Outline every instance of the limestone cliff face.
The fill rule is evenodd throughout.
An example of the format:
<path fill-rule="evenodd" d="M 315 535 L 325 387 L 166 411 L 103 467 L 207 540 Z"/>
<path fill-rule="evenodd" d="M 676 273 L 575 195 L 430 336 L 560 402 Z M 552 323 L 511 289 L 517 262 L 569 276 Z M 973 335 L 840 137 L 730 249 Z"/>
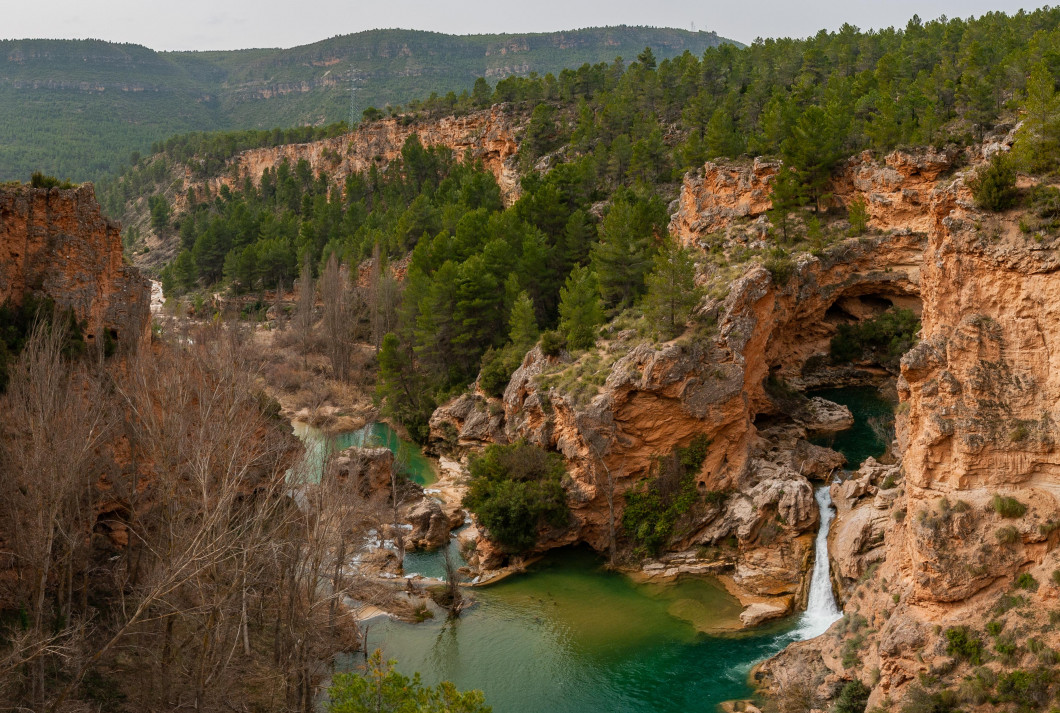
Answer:
<path fill-rule="evenodd" d="M 957 152 L 924 149 L 916 151 L 894 151 L 878 162 L 868 151 L 851 158 L 840 166 L 832 182 L 833 201 L 846 206 L 858 198 L 864 201 L 869 214 L 871 228 L 882 231 L 901 230 L 927 232 L 933 228 L 932 197 L 940 177 L 952 170 L 959 157 Z M 752 162 L 707 163 L 702 169 L 685 175 L 677 210 L 671 218 L 670 232 L 687 245 L 694 245 L 704 236 L 727 228 L 740 219 L 762 217 L 772 206 L 771 193 L 772 183 L 781 166 L 780 162 L 757 159 Z"/>
<path fill-rule="evenodd" d="M 402 147 L 411 134 L 416 133 L 425 147 L 442 146 L 450 148 L 458 161 L 468 156 L 481 162 L 496 178 L 504 201 L 510 206 L 519 196 L 519 180 L 516 161 L 518 146 L 516 137 L 521 128 L 513 114 L 498 107 L 468 114 L 406 124 L 394 117 L 369 123 L 343 136 L 301 144 L 290 144 L 246 150 L 232 157 L 218 176 L 203 181 L 195 178 L 188 168 L 170 178 L 181 188 L 168 190 L 166 195 L 178 215 L 187 209 L 187 192 L 189 187 L 202 197 L 208 191 L 215 196 L 223 185 L 236 191 L 247 178 L 257 185 L 266 169 L 274 169 L 286 160 L 292 168 L 301 160 L 307 161 L 314 175 L 324 172 L 340 188 L 348 175 L 368 170 L 373 165 L 381 169 L 400 155 Z M 122 220 L 128 225 L 134 225 L 145 234 L 149 251 L 136 255 L 137 264 L 161 267 L 176 256 L 179 245 L 174 239 L 159 237 L 151 226 L 146 198 L 126 207 Z"/>
<path fill-rule="evenodd" d="M 762 669 L 776 695 L 810 681 L 820 699 L 832 697 L 844 681 L 856 678 L 874 685 L 869 707 L 900 700 L 923 673 L 940 676 L 944 685 L 957 685 L 971 668 L 948 650 L 945 630 L 965 625 L 992 650 L 984 624 L 992 619 L 1050 648 L 1060 646 L 1047 614 L 1060 596 L 1060 584 L 1051 575 L 1060 565 L 1057 546 L 1060 517 L 1060 447 L 1057 430 L 1060 383 L 1055 356 L 1060 348 L 1060 266 L 1054 238 L 1035 239 L 1020 232 L 1018 211 L 1000 215 L 978 213 L 965 186 L 966 170 L 915 197 L 905 195 L 897 210 L 924 227 L 927 238 L 919 277 L 923 310 L 921 342 L 902 359 L 900 437 L 902 464 L 888 473 L 867 471 L 835 492 L 840 512 L 833 535 L 833 571 L 846 602 L 846 619 L 820 638 L 794 646 Z M 1019 646 L 1012 661 L 1002 656 L 986 664 L 996 672 L 1037 665 Z M 998 496 L 1018 501 L 1008 512 L 997 512 L 993 504 Z M 1013 589 L 1016 575 L 1030 575 L 1023 589 Z"/>
<path fill-rule="evenodd" d="M 119 225 L 102 217 L 91 183 L 75 189 L 38 189 L 27 186 L 0 187 L 0 303 L 9 299 L 18 304 L 28 292 L 41 293 L 54 299 L 57 304 L 73 309 L 78 318 L 87 322 L 87 339 L 101 338 L 102 330 L 109 330 L 122 342 L 137 345 L 150 334 L 149 283 L 136 268 L 124 264 Z"/>
<path fill-rule="evenodd" d="M 467 152 L 493 173 L 506 200 L 513 203 L 518 191 L 518 177 L 513 159 L 519 147 L 515 139 L 516 128 L 508 114 L 496 107 L 462 116 L 406 124 L 394 118 L 371 122 L 343 136 L 302 144 L 293 144 L 247 150 L 232 158 L 222 175 L 211 180 L 209 184 L 214 192 L 223 184 L 233 188 L 247 176 L 257 183 L 266 168 L 274 168 L 286 159 L 292 166 L 304 158 L 316 174 L 324 170 L 337 185 L 341 185 L 347 175 L 367 170 L 372 164 L 382 167 L 399 156 L 403 145 L 411 134 L 416 133 L 425 147 L 442 146 L 450 148 L 460 161 Z"/>
<path fill-rule="evenodd" d="M 751 165 L 734 163 L 722 164 L 709 162 L 699 171 L 690 172 L 685 176 L 677 210 L 671 218 L 670 232 L 687 246 L 697 237 L 725 228 L 737 218 L 762 216 L 771 206 L 771 185 L 781 166 L 780 162 L 756 159 Z"/>

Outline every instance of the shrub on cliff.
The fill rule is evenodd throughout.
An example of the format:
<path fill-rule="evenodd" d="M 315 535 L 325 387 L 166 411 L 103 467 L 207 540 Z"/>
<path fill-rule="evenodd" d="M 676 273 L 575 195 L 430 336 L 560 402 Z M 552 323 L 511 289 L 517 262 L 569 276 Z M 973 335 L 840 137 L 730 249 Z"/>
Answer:
<path fill-rule="evenodd" d="M 1000 516 L 1006 518 L 1017 518 L 1021 517 L 1026 513 L 1027 509 L 1025 505 L 1014 498 L 995 494 L 991 501 L 991 508 Z"/>
<path fill-rule="evenodd" d="M 996 153 L 988 165 L 979 171 L 975 178 L 970 181 L 969 185 L 977 206 L 984 209 L 996 212 L 1006 210 L 1014 205 L 1018 197 L 1018 192 L 1016 186 L 1016 172 L 1009 158 L 1001 153 Z"/>
<path fill-rule="evenodd" d="M 689 511 L 698 499 L 695 478 L 706 456 L 710 441 L 706 436 L 701 435 L 694 438 L 690 445 L 684 448 L 676 448 L 668 455 L 656 458 L 653 468 L 653 476 L 644 479 L 625 494 L 625 509 L 622 516 L 622 525 L 639 553 L 655 555 L 670 541 L 678 518 Z"/>
<path fill-rule="evenodd" d="M 849 682 L 842 688 L 833 708 L 833 713 L 864 713 L 867 705 L 869 695 L 871 691 L 861 680 L 856 679 Z"/>
<path fill-rule="evenodd" d="M 509 552 L 520 552 L 531 548 L 537 540 L 538 529 L 543 525 L 561 526 L 567 522 L 569 515 L 565 494 L 561 484 L 565 471 L 563 459 L 558 455 L 522 441 L 509 445 L 491 445 L 479 456 L 472 458 L 469 467 L 471 478 L 468 492 L 462 504 L 474 514 L 488 531 L 491 538 Z"/>
<path fill-rule="evenodd" d="M 983 641 L 965 626 L 948 628 L 945 633 L 947 641 L 947 654 L 968 661 L 974 665 L 982 664 Z"/>
<path fill-rule="evenodd" d="M 39 171 L 32 174 L 30 184 L 34 188 L 43 188 L 48 189 L 52 188 L 67 189 L 72 189 L 76 185 L 67 180 L 61 180 L 53 176 L 47 175 Z"/>

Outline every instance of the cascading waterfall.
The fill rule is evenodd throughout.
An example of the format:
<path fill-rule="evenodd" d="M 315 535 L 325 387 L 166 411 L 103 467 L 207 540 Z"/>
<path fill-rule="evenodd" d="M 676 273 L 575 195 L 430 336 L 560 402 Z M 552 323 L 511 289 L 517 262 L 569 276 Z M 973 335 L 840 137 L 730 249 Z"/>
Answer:
<path fill-rule="evenodd" d="M 842 616 L 835 600 L 829 573 L 830 564 L 827 543 L 828 534 L 833 515 L 829 486 L 826 484 L 815 489 L 815 499 L 818 505 L 820 517 L 820 526 L 815 543 L 815 562 L 812 574 L 807 607 L 795 632 L 800 640 L 812 638 L 824 633 L 830 625 Z"/>

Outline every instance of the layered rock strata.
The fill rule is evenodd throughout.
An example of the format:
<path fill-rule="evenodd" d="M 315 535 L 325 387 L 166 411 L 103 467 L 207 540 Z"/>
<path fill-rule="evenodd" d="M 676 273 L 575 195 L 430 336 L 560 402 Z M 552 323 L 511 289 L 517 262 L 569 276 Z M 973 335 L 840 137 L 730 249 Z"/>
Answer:
<path fill-rule="evenodd" d="M 902 359 L 899 430 L 902 467 L 883 472 L 870 467 L 834 492 L 839 509 L 832 553 L 838 588 L 845 600 L 845 619 L 820 638 L 797 645 L 763 667 L 763 679 L 776 697 L 808 685 L 819 702 L 834 698 L 841 686 L 857 677 L 872 688 L 869 706 L 893 707 L 924 681 L 937 680 L 936 687 L 956 686 L 982 661 L 990 677 L 1037 666 L 1039 657 L 1022 644 L 1033 639 L 1036 651 L 1060 648 L 1049 614 L 1059 618 L 1060 574 L 1060 450 L 1057 427 L 1060 382 L 1054 356 L 1060 349 L 1060 264 L 1056 237 L 1025 235 L 1019 228 L 1021 213 L 987 214 L 975 210 L 963 174 L 930 192 L 918 218 L 928 234 L 920 273 L 923 325 L 920 343 Z M 985 652 L 973 657 L 950 643 L 950 631 L 962 631 Z"/>
<path fill-rule="evenodd" d="M 102 216 L 91 183 L 73 189 L 33 188 L 27 185 L 0 186 L 0 304 L 8 300 L 19 305 L 27 293 L 50 297 L 61 307 L 70 308 L 86 325 L 86 338 L 91 342 L 102 339 L 104 330 L 120 343 L 137 346 L 149 336 L 150 316 L 150 285 L 138 270 L 124 263 L 119 225 Z"/>

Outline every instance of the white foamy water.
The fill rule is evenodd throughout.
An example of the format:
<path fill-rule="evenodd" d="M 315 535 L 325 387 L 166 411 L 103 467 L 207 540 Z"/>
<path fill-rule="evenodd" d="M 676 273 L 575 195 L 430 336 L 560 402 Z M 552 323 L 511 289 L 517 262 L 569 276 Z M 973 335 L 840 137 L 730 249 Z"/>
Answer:
<path fill-rule="evenodd" d="M 829 529 L 834 516 L 832 509 L 829 486 L 826 484 L 815 489 L 815 499 L 818 505 L 820 517 L 820 526 L 815 543 L 815 562 L 812 574 L 807 607 L 794 633 L 798 641 L 815 637 L 825 632 L 831 624 L 842 616 L 835 600 L 829 573 L 830 564 L 828 555 L 827 540 Z"/>

